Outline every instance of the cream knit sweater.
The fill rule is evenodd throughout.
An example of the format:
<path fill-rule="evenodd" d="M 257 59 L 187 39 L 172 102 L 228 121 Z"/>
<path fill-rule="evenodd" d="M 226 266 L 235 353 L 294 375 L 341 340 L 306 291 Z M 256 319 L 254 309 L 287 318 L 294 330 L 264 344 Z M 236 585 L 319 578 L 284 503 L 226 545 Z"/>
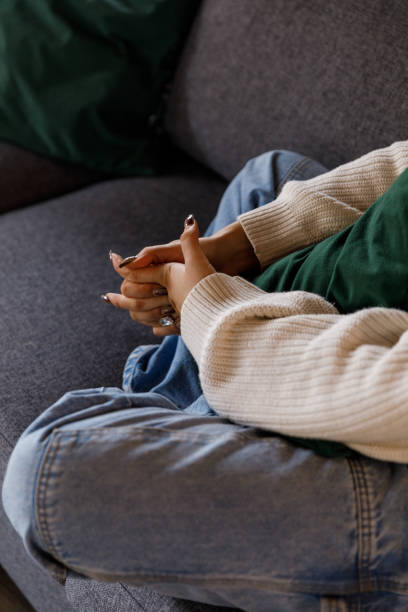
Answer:
<path fill-rule="evenodd" d="M 181 314 L 181 335 L 198 364 L 201 385 L 206 399 L 217 413 L 236 422 L 294 436 L 339 441 L 371 457 L 396 462 L 408 462 L 408 313 L 397 309 L 370 308 L 342 316 L 332 305 L 319 296 L 305 292 L 267 293 L 240 277 L 215 273 L 201 280 L 186 297 Z M 238 218 L 255 251 L 263 269 L 276 259 L 333 234 L 356 221 L 363 213 L 392 183 L 408 165 L 408 140 L 373 152 L 308 181 L 290 181 L 276 200 L 258 209 L 242 214 Z"/>

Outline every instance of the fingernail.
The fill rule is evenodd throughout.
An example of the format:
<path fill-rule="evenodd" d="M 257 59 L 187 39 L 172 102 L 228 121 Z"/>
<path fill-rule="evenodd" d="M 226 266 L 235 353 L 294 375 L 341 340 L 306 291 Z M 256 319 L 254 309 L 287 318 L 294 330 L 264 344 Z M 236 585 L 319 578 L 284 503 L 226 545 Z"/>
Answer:
<path fill-rule="evenodd" d="M 195 215 L 191 214 L 185 219 L 185 227 L 188 227 L 193 225 L 194 223 L 194 216 Z"/>
<path fill-rule="evenodd" d="M 170 305 L 169 307 L 165 307 L 161 309 L 161 314 L 164 315 L 170 314 L 175 312 L 174 307 L 173 309 Z"/>
<path fill-rule="evenodd" d="M 106 294 L 101 294 L 100 296 L 102 300 L 106 303 L 112 303 L 109 298 Z"/>
<path fill-rule="evenodd" d="M 129 264 L 135 260 L 138 256 L 131 256 L 124 259 L 123 260 L 119 265 L 119 268 L 121 268 Z"/>
<path fill-rule="evenodd" d="M 166 295 L 168 293 L 166 288 L 165 287 L 161 287 L 153 290 L 153 295 L 156 296 Z"/>
<path fill-rule="evenodd" d="M 111 261 L 111 262 L 115 263 L 119 257 L 120 260 L 120 255 L 119 255 L 111 250 L 109 252 L 109 257 Z"/>

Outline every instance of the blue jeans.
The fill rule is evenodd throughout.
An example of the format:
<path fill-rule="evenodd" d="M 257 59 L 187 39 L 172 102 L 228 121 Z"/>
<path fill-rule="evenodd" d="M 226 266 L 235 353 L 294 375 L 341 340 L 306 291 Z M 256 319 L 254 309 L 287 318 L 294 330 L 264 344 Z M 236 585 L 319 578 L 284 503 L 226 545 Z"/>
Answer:
<path fill-rule="evenodd" d="M 168 336 L 160 344 L 137 347 L 128 358 L 124 371 L 123 388 L 101 388 L 71 391 L 44 412 L 22 434 L 10 458 L 2 492 L 5 511 L 23 541 L 29 555 L 63 584 L 69 570 L 100 580 L 145 585 L 166 595 L 254 612 L 331 611 L 404 611 L 408 610 L 408 471 L 405 466 L 362 458 L 323 458 L 270 432 L 233 423 L 216 415 L 202 393 L 196 364 L 180 336 Z M 307 179 L 326 170 L 318 163 L 290 152 L 274 151 L 251 160 L 228 187 L 206 236 L 234 221 L 240 213 L 272 201 L 288 179 Z"/>

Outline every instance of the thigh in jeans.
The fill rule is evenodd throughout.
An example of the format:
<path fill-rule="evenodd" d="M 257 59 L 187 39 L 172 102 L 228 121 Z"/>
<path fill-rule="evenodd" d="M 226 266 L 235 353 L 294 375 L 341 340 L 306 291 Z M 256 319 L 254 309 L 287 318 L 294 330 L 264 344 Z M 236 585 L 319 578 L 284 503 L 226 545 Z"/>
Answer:
<path fill-rule="evenodd" d="M 301 597 L 314 602 L 322 590 L 340 593 L 358 584 L 354 487 L 347 460 L 328 460 L 255 428 L 238 425 L 218 416 L 199 416 L 180 411 L 163 396 L 152 394 L 126 394 L 117 389 L 101 389 L 71 392 L 44 413 L 26 431 L 13 452 L 5 478 L 2 496 L 5 510 L 32 557 L 63 583 L 68 568 L 98 580 L 144 584 L 169 595 L 257 612 L 273 610 L 272 603 L 285 593 L 293 603 Z"/>

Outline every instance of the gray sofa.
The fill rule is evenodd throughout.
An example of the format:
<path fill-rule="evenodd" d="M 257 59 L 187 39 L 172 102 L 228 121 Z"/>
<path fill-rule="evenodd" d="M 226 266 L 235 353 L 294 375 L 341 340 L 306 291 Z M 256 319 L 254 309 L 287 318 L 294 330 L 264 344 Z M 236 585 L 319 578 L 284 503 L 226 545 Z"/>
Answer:
<path fill-rule="evenodd" d="M 213 217 L 226 184 L 249 158 L 269 149 L 291 149 L 315 158 L 330 168 L 371 150 L 407 138 L 408 113 L 407 40 L 408 4 L 403 0 L 203 0 L 180 60 L 167 109 L 166 128 L 174 145 L 172 164 L 163 176 L 152 178 L 113 178 L 35 155 L 9 143 L 0 143 L 0 295 L 1 371 L 0 457 L 2 474 L 18 436 L 36 416 L 69 389 L 120 385 L 121 371 L 128 352 L 138 344 L 159 342 L 146 327 L 136 325 L 122 312 L 107 308 L 98 297 L 103 292 L 119 286 L 108 260 L 109 249 L 128 255 L 147 245 L 171 241 L 180 234 L 185 216 L 193 211 L 203 231 Z M 79 610 L 89 612 L 153 611 L 202 612 L 227 609 L 181 600 L 155 592 L 146 586 L 99 583 L 70 571 L 65 585 L 58 584 L 31 561 L 3 512 L 0 519 L 0 562 L 38 612 Z"/>

